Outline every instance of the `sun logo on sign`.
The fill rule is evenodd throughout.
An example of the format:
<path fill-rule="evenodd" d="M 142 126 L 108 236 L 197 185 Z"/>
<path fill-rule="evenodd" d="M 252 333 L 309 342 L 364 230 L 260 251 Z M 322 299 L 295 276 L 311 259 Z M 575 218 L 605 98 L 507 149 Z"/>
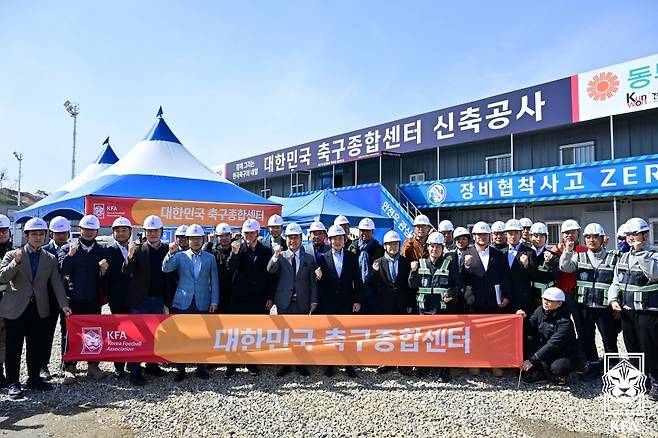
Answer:
<path fill-rule="evenodd" d="M 611 72 L 603 72 L 596 75 L 588 82 L 587 91 L 589 97 L 596 101 L 603 101 L 613 96 L 618 91 L 620 82 L 618 76 Z"/>

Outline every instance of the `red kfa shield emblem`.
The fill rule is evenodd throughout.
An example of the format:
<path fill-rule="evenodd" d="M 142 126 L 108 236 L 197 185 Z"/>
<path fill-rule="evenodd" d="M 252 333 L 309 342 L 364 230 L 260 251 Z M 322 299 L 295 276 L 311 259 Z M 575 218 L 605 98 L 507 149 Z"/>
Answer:
<path fill-rule="evenodd" d="M 82 347 L 81 354 L 100 354 L 102 350 L 103 343 L 102 336 L 102 331 L 101 327 L 82 327 Z"/>

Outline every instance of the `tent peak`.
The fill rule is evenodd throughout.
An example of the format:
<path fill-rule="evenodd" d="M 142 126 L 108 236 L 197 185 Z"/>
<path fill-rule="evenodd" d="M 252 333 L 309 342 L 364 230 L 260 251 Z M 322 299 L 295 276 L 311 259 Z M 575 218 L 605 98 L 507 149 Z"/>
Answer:
<path fill-rule="evenodd" d="M 163 111 L 162 106 L 160 106 L 157 112 L 156 117 L 158 118 L 162 118 L 163 114 Z"/>
<path fill-rule="evenodd" d="M 182 145 L 178 138 L 174 135 L 162 116 L 162 112 L 161 108 L 160 108 L 156 122 L 151 129 L 147 134 L 144 139 L 146 141 L 165 141 L 180 144 Z"/>

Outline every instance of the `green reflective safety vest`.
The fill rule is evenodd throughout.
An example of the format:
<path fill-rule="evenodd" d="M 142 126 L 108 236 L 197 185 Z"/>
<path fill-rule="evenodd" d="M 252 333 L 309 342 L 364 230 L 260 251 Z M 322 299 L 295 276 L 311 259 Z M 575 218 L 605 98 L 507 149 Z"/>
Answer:
<path fill-rule="evenodd" d="M 654 280 L 649 280 L 637 262 L 632 267 L 628 264 L 630 255 L 630 251 L 622 254 L 621 258 L 617 264 L 617 281 L 619 285 L 620 293 L 620 305 L 635 310 L 643 310 L 658 311 L 658 282 Z"/>
<path fill-rule="evenodd" d="M 536 289 L 536 293 L 537 291 L 540 298 L 546 288 L 554 286 L 554 281 L 550 280 L 547 282 L 535 281 L 531 283 L 531 286 Z M 537 270 L 542 273 L 542 278 L 548 278 L 547 273 L 549 272 L 548 267 L 545 260 L 542 264 L 537 267 Z M 534 247 L 533 250 L 534 252 Z M 543 257 L 543 252 L 542 255 Z"/>
<path fill-rule="evenodd" d="M 607 293 L 614 278 L 614 270 L 618 260 L 617 254 L 613 252 L 608 252 L 597 268 L 593 266 L 588 256 L 588 252 L 577 253 L 578 264 L 577 271 L 576 294 L 578 302 L 587 306 L 597 308 L 604 308 L 608 307 Z"/>
<path fill-rule="evenodd" d="M 449 292 L 450 279 L 449 274 L 449 268 L 451 261 L 447 256 L 443 261 L 440 267 L 435 270 L 433 275 L 429 266 L 428 259 L 424 258 L 419 260 L 419 265 L 418 273 L 420 281 L 420 286 L 416 296 L 419 310 L 424 311 L 434 311 L 438 308 L 442 309 L 446 309 L 446 304 L 443 300 L 444 296 Z"/>

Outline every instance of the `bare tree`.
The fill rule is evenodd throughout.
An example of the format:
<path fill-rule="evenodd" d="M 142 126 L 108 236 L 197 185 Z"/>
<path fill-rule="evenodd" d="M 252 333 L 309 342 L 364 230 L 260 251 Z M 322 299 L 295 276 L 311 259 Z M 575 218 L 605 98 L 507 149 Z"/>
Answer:
<path fill-rule="evenodd" d="M 0 170 L 0 188 L 1 190 L 4 186 L 4 182 L 8 180 L 8 172 L 7 168 L 3 168 L 1 169 Z"/>

